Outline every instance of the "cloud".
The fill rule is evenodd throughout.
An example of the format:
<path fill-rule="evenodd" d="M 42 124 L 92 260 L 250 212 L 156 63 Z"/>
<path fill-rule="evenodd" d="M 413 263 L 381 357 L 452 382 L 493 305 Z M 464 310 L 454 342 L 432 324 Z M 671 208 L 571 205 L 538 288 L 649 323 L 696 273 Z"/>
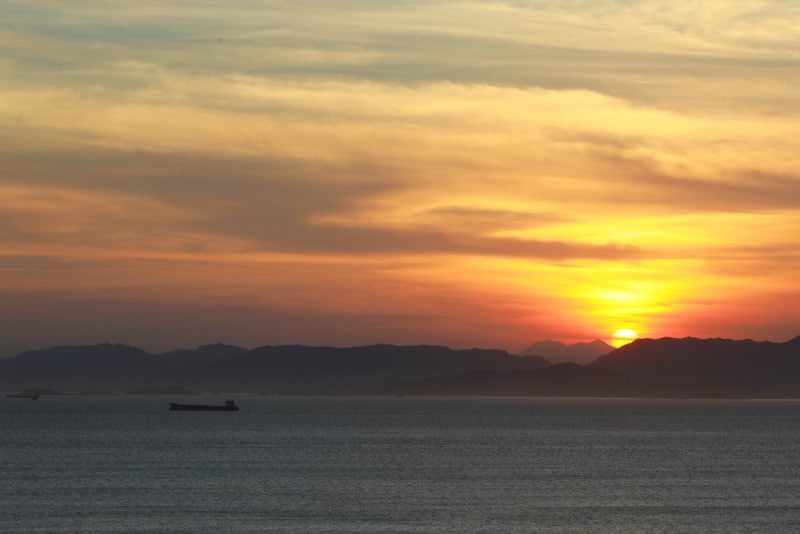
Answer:
<path fill-rule="evenodd" d="M 796 141 L 788 135 L 794 120 L 743 116 L 734 121 L 708 116 L 695 117 L 636 105 L 589 91 L 560 91 L 437 83 L 416 86 L 338 81 L 285 81 L 236 76 L 211 80 L 165 73 L 149 88 L 121 100 L 67 90 L 4 91 L 6 106 L 24 118 L 21 125 L 5 126 L 16 134 L 6 148 L 5 182 L 30 199 L 40 195 L 79 195 L 62 201 L 74 209 L 52 208 L 49 220 L 73 229 L 103 220 L 103 229 L 86 235 L 106 242 L 111 229 L 135 228 L 144 236 L 149 225 L 162 235 L 149 248 L 166 249 L 179 242 L 231 240 L 244 250 L 357 254 L 457 254 L 524 257 L 545 259 L 642 257 L 654 244 L 600 236 L 580 229 L 588 223 L 602 227 L 609 218 L 792 209 L 800 180 L 789 172 L 796 159 Z M 135 203 L 151 202 L 152 206 L 126 207 L 125 194 Z M 548 225 L 527 214 L 548 213 Z M 142 213 L 136 223 L 118 221 Z M 63 165 L 62 172 L 52 173 L 53 165 Z"/>
<path fill-rule="evenodd" d="M 32 75 L 74 85 L 126 89 L 134 82 L 118 66 L 137 63 L 154 65 L 171 72 L 215 77 L 241 74 L 255 77 L 351 79 L 405 84 L 446 80 L 466 84 L 491 83 L 503 86 L 537 86 L 555 89 L 584 88 L 663 106 L 682 105 L 726 107 L 763 99 L 761 87 L 769 83 L 776 92 L 770 98 L 790 98 L 796 82 L 797 36 L 791 21 L 796 19 L 798 8 L 776 0 L 743 4 L 717 0 L 687 7 L 663 0 L 576 2 L 360 2 L 332 1 L 289 3 L 237 2 L 236 6 L 194 3 L 190 9 L 178 2 L 139 3 L 124 7 L 103 2 L 60 3 L 16 0 L 3 3 L 9 27 L 0 39 L 24 68 L 26 83 Z"/>
<path fill-rule="evenodd" d="M 448 206 L 444 205 L 423 211 L 417 216 L 432 228 L 442 227 L 460 232 L 489 233 L 506 230 L 527 229 L 570 221 L 570 216 L 566 214 L 550 213 L 540 213 L 521 211 L 463 206 Z"/>
<path fill-rule="evenodd" d="M 540 310 L 563 310 L 561 333 L 609 328 L 612 322 L 678 314 L 706 284 L 727 304 L 746 294 L 739 284 L 796 292 L 794 244 L 800 192 L 797 87 L 796 7 L 777 1 L 734 3 L 717 0 L 690 7 L 660 0 L 575 2 L 353 1 L 194 3 L 143 1 L 125 6 L 90 0 L 78 3 L 10 0 L 0 7 L 3 20 L 0 101 L 0 272 L 19 292 L 46 303 L 46 294 L 79 301 L 81 293 L 119 305 L 141 298 L 169 307 L 230 300 L 242 310 L 290 310 L 293 317 L 333 316 L 346 309 L 354 322 L 376 311 L 413 329 L 428 321 L 455 333 L 449 313 L 474 330 L 476 322 L 458 309 L 486 307 L 505 317 L 502 330 L 517 337 L 526 325 L 557 328 Z M 416 300 L 448 302 L 415 311 L 406 286 L 420 287 Z M 786 316 L 797 317 L 798 310 L 783 305 Z"/>

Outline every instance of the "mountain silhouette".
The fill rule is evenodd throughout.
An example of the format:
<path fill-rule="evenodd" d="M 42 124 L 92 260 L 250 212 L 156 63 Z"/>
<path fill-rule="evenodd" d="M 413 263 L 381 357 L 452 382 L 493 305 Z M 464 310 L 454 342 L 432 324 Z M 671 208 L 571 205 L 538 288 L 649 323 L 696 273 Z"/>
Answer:
<path fill-rule="evenodd" d="M 162 361 L 162 363 L 171 368 L 191 367 L 191 366 L 209 363 L 217 361 L 230 361 L 241 357 L 248 353 L 247 349 L 241 347 L 219 343 L 214 344 L 202 345 L 195 349 L 179 349 L 157 355 Z"/>
<path fill-rule="evenodd" d="M 397 381 L 475 370 L 503 371 L 536 369 L 549 366 L 551 362 L 539 357 L 517 358 L 502 350 L 486 349 L 453 350 L 447 347 L 423 345 L 414 346 L 376 345 L 349 348 L 317 347 L 291 345 L 287 346 L 266 346 L 254 349 L 242 357 L 232 361 L 220 361 L 170 372 L 172 382 L 197 384 L 207 390 L 221 390 L 242 389 L 276 393 L 283 392 L 345 392 L 349 393 L 374 391 Z"/>
<path fill-rule="evenodd" d="M 612 346 L 598 339 L 590 342 L 582 342 L 571 344 L 565 344 L 561 342 L 548 340 L 536 342 L 518 354 L 521 356 L 530 356 L 535 355 L 543 357 L 554 363 L 565 363 L 569 362 L 581 364 L 587 364 L 604 355 L 614 350 Z"/>
<path fill-rule="evenodd" d="M 614 396 L 660 397 L 800 397 L 800 336 L 786 343 L 757 342 L 750 340 L 671 338 L 638 340 L 598 358 L 588 366 L 573 364 L 558 364 L 539 370 L 506 373 L 474 372 L 396 383 L 389 386 L 386 391 L 396 394 L 457 395 Z"/>
<path fill-rule="evenodd" d="M 319 393 L 328 392 L 363 393 L 377 390 L 393 382 L 472 370 L 504 371 L 537 369 L 549 366 L 551 362 L 539 357 L 515 357 L 504 351 L 491 349 L 456 350 L 439 346 L 408 346 L 378 345 L 347 348 L 292 346 L 266 346 L 250 350 L 225 344 L 207 345 L 192 349 L 183 349 L 155 355 L 130 346 L 104 343 L 84 346 L 62 346 L 26 352 L 0 362 L 0 387 L 9 392 L 31 387 L 44 387 L 68 391 L 93 390 L 137 391 L 181 387 L 195 391 L 264 392 L 278 393 L 285 392 Z"/>
<path fill-rule="evenodd" d="M 732 394 L 761 396 L 766 394 L 793 395 L 800 393 L 800 335 L 792 340 L 784 343 L 758 342 L 748 339 L 743 340 L 683 338 L 639 339 L 599 358 L 591 364 L 592 368 L 612 371 L 631 379 L 650 384 L 654 387 L 703 396 Z"/>
<path fill-rule="evenodd" d="M 682 338 L 640 339 L 595 359 L 590 365 L 564 363 L 553 365 L 541 356 L 514 356 L 502 350 L 488 349 L 456 350 L 441 346 L 424 345 L 412 346 L 378 345 L 344 348 L 296 345 L 264 346 L 250 350 L 230 345 L 218 344 L 153 354 L 131 346 L 105 343 L 96 345 L 65 346 L 29 351 L 0 361 L 0 387 L 8 393 L 33 388 L 64 391 L 165 392 L 181 389 L 201 392 L 395 394 L 464 395 L 736 397 L 800 397 L 800 336 L 785 343 L 759 342 L 747 340 Z M 602 350 L 601 341 L 590 344 Z"/>
<path fill-rule="evenodd" d="M 83 390 L 103 389 L 108 385 L 123 387 L 132 387 L 149 378 L 161 368 L 158 360 L 153 356 L 135 347 L 119 344 L 102 343 L 95 345 L 71 346 L 60 346 L 39 350 L 26 351 L 14 357 L 0 361 L 0 386 L 21 388 L 34 386 L 58 389 Z"/>

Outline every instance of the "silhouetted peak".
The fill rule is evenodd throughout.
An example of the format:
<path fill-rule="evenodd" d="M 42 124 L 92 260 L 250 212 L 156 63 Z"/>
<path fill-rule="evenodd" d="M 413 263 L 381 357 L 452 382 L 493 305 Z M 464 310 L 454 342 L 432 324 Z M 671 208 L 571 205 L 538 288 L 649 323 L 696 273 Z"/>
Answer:
<path fill-rule="evenodd" d="M 793 345 L 800 345 L 800 334 L 792 339 L 786 342 L 786 344 Z"/>
<path fill-rule="evenodd" d="M 198 346 L 196 350 L 200 352 L 206 352 L 226 350 L 229 351 L 246 351 L 247 349 L 234 345 L 226 344 L 220 342 L 212 344 L 206 344 Z"/>
<path fill-rule="evenodd" d="M 529 356 L 536 355 L 547 359 L 554 363 L 572 362 L 580 364 L 586 364 L 603 355 L 607 354 L 613 350 L 611 346 L 599 339 L 588 342 L 581 342 L 570 344 L 566 344 L 559 341 L 547 340 L 536 342 L 517 355 L 522 356 Z"/>

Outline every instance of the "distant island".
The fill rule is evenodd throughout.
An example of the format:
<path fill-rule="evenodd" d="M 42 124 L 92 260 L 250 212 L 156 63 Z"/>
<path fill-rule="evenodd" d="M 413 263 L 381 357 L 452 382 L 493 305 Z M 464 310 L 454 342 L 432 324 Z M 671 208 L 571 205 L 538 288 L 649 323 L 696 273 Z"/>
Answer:
<path fill-rule="evenodd" d="M 230 345 L 216 344 L 153 355 L 131 346 L 107 343 L 82 346 L 63 346 L 30 351 L 0 361 L 0 387 L 4 392 L 33 391 L 94 392 L 173 395 L 207 392 L 278 394 L 564 396 L 681 397 L 736 398 L 800 397 L 800 336 L 786 343 L 758 342 L 745 340 L 681 338 L 641 339 L 615 350 L 601 342 L 578 344 L 577 350 L 605 352 L 586 363 L 554 363 L 538 354 L 530 354 L 537 345 L 517 356 L 497 349 L 456 350 L 441 346 L 424 345 L 412 346 L 378 345 L 344 348 L 296 345 L 259 347 L 250 350 Z M 537 344 L 540 348 L 562 352 L 557 361 L 569 357 L 570 346 L 549 342 Z"/>

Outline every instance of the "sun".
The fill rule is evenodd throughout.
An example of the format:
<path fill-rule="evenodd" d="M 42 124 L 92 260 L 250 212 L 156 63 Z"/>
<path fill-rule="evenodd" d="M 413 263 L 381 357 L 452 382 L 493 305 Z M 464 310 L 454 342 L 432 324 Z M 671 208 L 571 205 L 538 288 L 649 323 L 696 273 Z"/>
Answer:
<path fill-rule="evenodd" d="M 638 338 L 638 334 L 634 331 L 627 328 L 623 328 L 615 331 L 612 337 L 611 344 L 613 347 L 618 348 L 623 346 L 633 341 Z"/>

